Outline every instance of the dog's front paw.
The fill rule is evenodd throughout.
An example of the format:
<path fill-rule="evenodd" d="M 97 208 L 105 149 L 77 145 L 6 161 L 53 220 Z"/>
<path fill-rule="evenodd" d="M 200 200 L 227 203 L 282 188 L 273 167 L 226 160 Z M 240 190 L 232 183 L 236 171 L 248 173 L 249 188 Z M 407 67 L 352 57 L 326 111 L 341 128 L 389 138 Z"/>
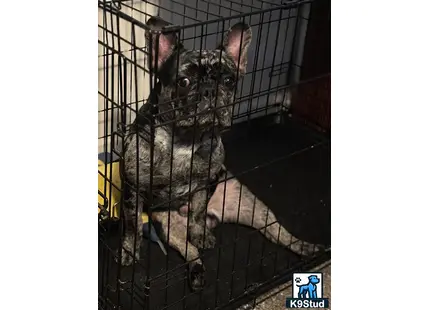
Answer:
<path fill-rule="evenodd" d="M 124 266 L 128 266 L 132 265 L 133 261 L 133 256 L 128 253 L 127 252 L 123 250 L 121 256 L 121 265 Z"/>
<path fill-rule="evenodd" d="M 135 252 L 133 256 L 128 250 L 122 249 L 121 254 L 121 265 L 124 266 L 128 266 L 132 265 L 133 261 L 134 258 L 136 261 L 139 260 L 139 253 Z M 116 260 L 117 262 L 119 261 L 118 256 Z"/>
<path fill-rule="evenodd" d="M 190 286 L 193 291 L 201 290 L 204 287 L 205 283 L 205 268 L 203 264 L 199 262 L 191 262 L 189 265 L 189 272 L 188 277 Z"/>

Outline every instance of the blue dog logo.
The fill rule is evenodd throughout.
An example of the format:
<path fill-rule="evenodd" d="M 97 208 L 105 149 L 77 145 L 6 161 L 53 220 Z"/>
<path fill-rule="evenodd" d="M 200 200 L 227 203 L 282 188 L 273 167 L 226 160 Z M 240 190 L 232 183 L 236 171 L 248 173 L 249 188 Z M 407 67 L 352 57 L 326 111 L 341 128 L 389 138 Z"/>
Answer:
<path fill-rule="evenodd" d="M 320 279 L 315 275 L 310 275 L 308 278 L 309 282 L 306 284 L 301 285 L 297 284 L 296 284 L 298 288 L 299 286 L 298 298 L 318 298 L 317 293 L 317 288 L 316 284 L 320 283 Z M 301 281 L 297 281 L 295 282 L 299 282 Z"/>

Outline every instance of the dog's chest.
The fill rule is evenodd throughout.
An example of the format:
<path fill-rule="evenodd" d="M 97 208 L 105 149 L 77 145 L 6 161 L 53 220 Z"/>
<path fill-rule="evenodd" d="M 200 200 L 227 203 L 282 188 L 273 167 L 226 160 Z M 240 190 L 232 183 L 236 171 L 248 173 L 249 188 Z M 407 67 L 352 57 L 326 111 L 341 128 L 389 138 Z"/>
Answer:
<path fill-rule="evenodd" d="M 221 141 L 219 137 L 213 139 L 211 143 L 207 141 L 194 141 L 194 145 L 191 143 L 175 143 L 175 137 L 172 144 L 172 136 L 162 129 L 156 132 L 155 143 L 160 150 L 161 158 L 158 168 L 160 174 L 170 178 L 170 174 L 172 177 L 172 182 L 176 181 L 185 182 L 188 187 L 189 185 L 191 175 L 191 183 L 198 176 L 200 176 L 205 173 L 210 177 L 209 172 L 209 166 L 211 166 L 211 170 L 222 161 L 222 156 Z"/>

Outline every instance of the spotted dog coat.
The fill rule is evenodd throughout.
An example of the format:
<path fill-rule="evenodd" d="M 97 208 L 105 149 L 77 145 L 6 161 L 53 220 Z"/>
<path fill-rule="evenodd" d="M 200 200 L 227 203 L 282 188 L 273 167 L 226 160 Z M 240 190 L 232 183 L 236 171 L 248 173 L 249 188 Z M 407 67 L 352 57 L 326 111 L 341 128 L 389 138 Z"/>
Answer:
<path fill-rule="evenodd" d="M 225 127 L 231 125 L 232 105 L 237 83 L 244 74 L 247 62 L 247 52 L 252 36 L 250 26 L 239 23 L 230 28 L 222 44 L 215 50 L 187 50 L 178 43 L 175 33 L 162 32 L 157 39 L 147 33 L 147 40 L 153 40 L 152 46 L 157 47 L 158 52 L 152 51 L 153 66 L 158 67 L 157 77 L 159 81 L 151 92 L 147 103 L 141 107 L 126 137 L 124 155 L 125 163 L 124 172 L 127 183 L 132 190 L 128 190 L 129 197 L 124 208 L 125 228 L 121 257 L 122 265 L 130 265 L 134 259 L 138 259 L 142 237 L 141 213 L 145 207 L 145 198 L 148 194 L 150 183 L 151 151 L 150 120 L 152 116 L 156 127 L 153 138 L 153 174 L 152 189 L 153 205 L 159 206 L 152 211 L 153 219 L 161 225 L 162 235 L 170 246 L 178 250 L 189 263 L 189 278 L 191 287 L 196 290 L 204 285 L 204 266 L 199 257 L 198 249 L 214 247 L 215 239 L 211 229 L 221 222 L 231 222 L 238 218 L 240 223 L 257 228 L 274 221 L 264 234 L 275 243 L 280 232 L 280 243 L 286 246 L 296 239 L 277 223 L 273 213 L 262 203 L 254 198 L 247 188 L 239 185 L 237 180 L 233 179 L 216 187 L 215 192 L 207 206 L 207 198 L 211 196 L 207 186 L 227 175 L 223 165 L 225 154 L 220 132 Z M 161 30 L 167 23 L 159 18 L 153 17 L 148 20 L 147 25 L 154 30 Z M 302 243 L 300 250 L 309 251 L 311 244 Z M 243 200 L 241 204 L 241 215 L 237 217 L 239 198 Z M 226 185 L 227 203 L 221 201 L 224 191 Z M 292 250 L 299 252 L 298 246 L 291 246 Z M 224 205 L 228 208 L 228 212 L 221 212 Z M 256 220 L 252 220 L 252 214 L 258 216 Z M 171 204 L 159 205 L 170 200 Z"/>

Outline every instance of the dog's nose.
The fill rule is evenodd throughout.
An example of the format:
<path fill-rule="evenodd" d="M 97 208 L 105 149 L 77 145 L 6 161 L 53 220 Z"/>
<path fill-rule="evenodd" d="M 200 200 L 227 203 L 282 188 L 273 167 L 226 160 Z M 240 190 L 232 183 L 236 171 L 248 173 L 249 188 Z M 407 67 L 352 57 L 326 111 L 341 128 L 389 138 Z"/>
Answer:
<path fill-rule="evenodd" d="M 208 99 L 215 98 L 216 94 L 216 92 L 214 88 L 210 86 L 203 86 L 201 90 L 201 95 L 204 97 Z"/>
<path fill-rule="evenodd" d="M 215 95 L 215 90 L 211 89 L 213 90 L 205 90 L 203 94 L 204 97 L 215 97 L 216 93 Z"/>

